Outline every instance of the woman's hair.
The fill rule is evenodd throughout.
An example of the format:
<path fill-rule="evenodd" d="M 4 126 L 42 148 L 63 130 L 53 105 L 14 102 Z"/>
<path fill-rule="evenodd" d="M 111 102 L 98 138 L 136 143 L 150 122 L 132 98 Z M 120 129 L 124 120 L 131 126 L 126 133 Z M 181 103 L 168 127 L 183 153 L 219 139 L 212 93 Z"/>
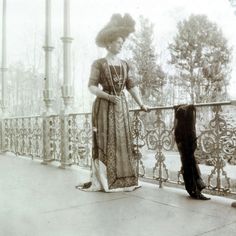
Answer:
<path fill-rule="evenodd" d="M 109 43 L 115 40 L 119 37 L 123 38 L 124 41 L 128 36 L 131 33 L 135 31 L 134 25 L 135 27 L 135 22 L 129 14 L 125 14 L 123 18 L 120 14 L 113 14 L 111 18 L 109 23 L 99 32 L 96 38 L 96 44 L 100 47 L 104 47 L 106 48 Z"/>
<path fill-rule="evenodd" d="M 123 39 L 123 43 L 124 42 L 126 38 L 123 37 L 119 35 L 114 35 L 116 34 L 112 35 L 109 39 L 109 41 L 103 43 L 105 43 L 105 48 L 108 49 L 109 44 L 113 42 L 114 40 L 115 42 L 118 38 L 122 38 Z"/>

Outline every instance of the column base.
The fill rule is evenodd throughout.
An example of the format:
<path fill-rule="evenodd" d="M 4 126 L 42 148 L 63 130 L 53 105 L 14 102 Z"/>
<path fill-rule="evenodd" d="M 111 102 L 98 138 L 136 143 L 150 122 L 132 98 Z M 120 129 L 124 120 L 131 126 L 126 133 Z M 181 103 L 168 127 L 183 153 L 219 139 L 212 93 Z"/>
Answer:
<path fill-rule="evenodd" d="M 46 159 L 41 162 L 42 165 L 46 165 L 55 160 L 52 159 Z"/>
<path fill-rule="evenodd" d="M 72 163 L 61 163 L 59 167 L 57 168 L 62 169 L 66 169 L 66 167 L 68 167 L 72 166 Z"/>

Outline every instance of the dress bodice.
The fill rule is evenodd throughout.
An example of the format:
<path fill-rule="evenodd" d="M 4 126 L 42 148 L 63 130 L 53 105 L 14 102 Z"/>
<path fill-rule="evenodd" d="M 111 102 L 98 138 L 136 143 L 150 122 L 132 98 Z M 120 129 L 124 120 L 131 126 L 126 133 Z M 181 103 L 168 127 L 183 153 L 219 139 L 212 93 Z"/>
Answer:
<path fill-rule="evenodd" d="M 116 94 L 120 94 L 124 88 L 125 84 L 124 70 L 122 70 L 122 66 L 117 66 L 109 65 L 109 68 L 111 77 L 109 78 L 108 79 L 112 80 L 111 81 L 113 92 Z"/>
<path fill-rule="evenodd" d="M 89 81 L 89 86 L 93 85 L 96 86 L 101 85 L 104 91 L 108 92 L 109 93 L 116 94 L 114 93 L 120 94 L 124 88 L 128 89 L 128 90 L 135 86 L 135 84 L 128 65 L 125 61 L 122 61 L 120 66 L 113 66 L 108 64 L 106 59 L 104 58 L 100 58 L 102 59 L 95 60 L 92 66 Z"/>

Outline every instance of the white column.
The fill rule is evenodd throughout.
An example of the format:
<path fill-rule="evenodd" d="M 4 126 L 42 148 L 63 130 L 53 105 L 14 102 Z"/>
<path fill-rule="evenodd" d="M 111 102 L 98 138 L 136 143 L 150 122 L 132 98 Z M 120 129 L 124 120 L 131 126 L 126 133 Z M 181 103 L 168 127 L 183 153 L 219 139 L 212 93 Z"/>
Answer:
<path fill-rule="evenodd" d="M 45 13 L 46 11 L 45 20 L 45 46 L 43 47 L 45 52 L 45 84 L 43 93 L 44 97 L 44 100 L 46 108 L 46 114 L 49 115 L 52 113 L 53 113 L 52 108 L 53 97 L 52 82 L 52 70 L 51 65 L 52 59 L 52 51 L 53 49 L 51 41 L 51 0 L 45 0 Z"/>
<path fill-rule="evenodd" d="M 73 95 L 72 78 L 71 74 L 72 70 L 71 61 L 71 44 L 73 39 L 71 38 L 70 25 L 70 0 L 64 0 L 64 25 L 63 32 L 64 34 L 62 38 L 61 37 L 63 44 L 63 72 L 64 72 L 63 76 L 62 97 L 64 101 L 64 109 L 61 114 L 61 164 L 60 168 L 64 168 L 69 165 L 70 165 L 71 161 L 70 138 L 70 128 L 69 115 L 72 111 Z"/>
<path fill-rule="evenodd" d="M 73 95 L 72 80 L 71 71 L 72 73 L 71 58 L 71 44 L 73 39 L 71 38 L 70 25 L 70 0 L 64 0 L 64 34 L 62 38 L 61 39 L 63 43 L 63 78 L 62 95 L 64 102 L 65 107 L 64 112 L 68 114 L 72 109 Z"/>
<path fill-rule="evenodd" d="M 0 153 L 4 151 L 5 137 L 4 121 L 3 119 L 5 115 L 6 117 L 6 111 L 5 96 L 6 92 L 5 88 L 6 76 L 7 69 L 6 64 L 6 0 L 3 0 L 2 11 L 2 39 L 1 37 L 2 43 L 2 60 L 0 70 L 1 75 L 0 88 L 1 88 L 0 93 L 0 133 L 1 131 L 0 140 Z"/>
<path fill-rule="evenodd" d="M 45 112 L 43 114 L 43 160 L 42 164 L 46 164 L 48 163 L 52 160 L 51 151 L 50 128 L 50 115 L 54 114 L 54 112 L 52 108 L 52 104 L 54 100 L 53 96 L 52 81 L 52 70 L 51 66 L 52 62 L 52 53 L 53 49 L 51 39 L 51 26 L 52 28 L 51 21 L 51 0 L 45 0 L 45 46 L 43 46 L 45 53 L 45 81 L 43 95 L 46 108 Z"/>
<path fill-rule="evenodd" d="M 3 117 L 5 113 L 6 108 L 5 99 L 6 90 L 5 86 L 6 82 L 6 74 L 7 70 L 6 63 L 6 0 L 3 0 L 2 11 L 2 56 L 1 69 L 1 92 L 0 103 L 0 107 L 1 117 Z"/>

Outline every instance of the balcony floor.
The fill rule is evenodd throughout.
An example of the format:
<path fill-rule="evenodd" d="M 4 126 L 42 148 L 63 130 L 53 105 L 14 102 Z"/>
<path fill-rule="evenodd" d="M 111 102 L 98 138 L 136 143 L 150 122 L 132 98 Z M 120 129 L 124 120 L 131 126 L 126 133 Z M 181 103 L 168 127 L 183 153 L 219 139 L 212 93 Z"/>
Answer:
<path fill-rule="evenodd" d="M 73 187 L 88 177 L 88 171 L 76 168 L 62 170 L 51 164 L 47 166 L 42 165 L 37 161 L 33 161 L 29 159 L 16 157 L 12 154 L 0 155 L 0 235 L 5 236 L 106 236 L 150 236 L 154 235 L 165 236 L 219 236 L 224 235 L 231 236 L 236 236 L 236 209 L 230 206 L 233 200 L 221 197 L 211 196 L 211 201 L 200 201 L 189 198 L 185 190 L 165 187 L 160 189 L 155 185 L 147 183 L 142 183 L 143 187 L 131 193 L 110 193 L 94 192 L 90 193 L 77 190 Z"/>

